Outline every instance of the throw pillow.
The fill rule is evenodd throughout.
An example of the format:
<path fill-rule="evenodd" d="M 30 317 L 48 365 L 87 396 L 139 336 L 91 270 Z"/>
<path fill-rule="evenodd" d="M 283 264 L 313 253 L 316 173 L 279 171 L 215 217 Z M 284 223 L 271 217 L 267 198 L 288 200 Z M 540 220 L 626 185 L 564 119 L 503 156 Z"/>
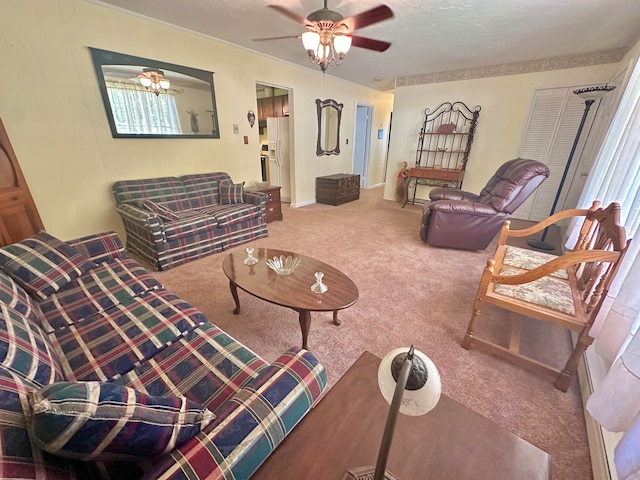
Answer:
<path fill-rule="evenodd" d="M 244 199 L 244 182 L 236 184 L 229 182 L 221 182 L 220 185 L 220 202 L 222 205 L 229 204 L 234 204 L 243 203 Z"/>
<path fill-rule="evenodd" d="M 110 383 L 90 382 L 59 382 L 31 392 L 28 397 L 31 409 L 29 420 L 29 431 L 33 441 L 43 450 L 60 456 L 84 460 L 139 460 L 145 457 L 154 457 L 170 451 L 188 441 L 216 417 L 207 409 L 183 397 L 160 397 L 147 395 L 125 386 Z"/>
<path fill-rule="evenodd" d="M 155 213 L 159 216 L 165 219 L 170 220 L 178 220 L 180 217 L 173 211 L 167 207 L 157 203 L 150 200 L 145 200 L 141 202 L 142 207 L 150 211 Z"/>
<path fill-rule="evenodd" d="M 28 292 L 44 299 L 96 266 L 94 262 L 77 251 L 70 245 L 52 236 L 42 230 L 36 235 L 0 249 L 0 267 Z"/>

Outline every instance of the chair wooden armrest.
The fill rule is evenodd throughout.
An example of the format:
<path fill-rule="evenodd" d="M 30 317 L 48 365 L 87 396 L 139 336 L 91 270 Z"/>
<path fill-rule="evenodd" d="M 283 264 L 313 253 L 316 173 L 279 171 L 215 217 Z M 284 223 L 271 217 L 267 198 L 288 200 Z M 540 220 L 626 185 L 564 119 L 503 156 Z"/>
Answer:
<path fill-rule="evenodd" d="M 543 220 L 525 229 L 510 230 L 510 220 L 505 221 L 500 233 L 498 241 L 498 246 L 506 244 L 507 238 L 512 237 L 518 238 L 530 236 L 562 220 L 575 217 L 587 217 L 589 212 L 595 212 L 600 205 L 600 201 L 594 201 L 589 209 L 571 209 L 558 212 Z M 587 235 L 592 224 L 590 220 L 586 225 L 582 224 L 585 235 Z"/>
<path fill-rule="evenodd" d="M 594 202 L 590 210 L 576 209 L 561 212 L 528 229 L 510 231 L 508 221 L 503 227 L 496 252 L 483 271 L 475 301 L 472 315 L 462 346 L 468 349 L 474 342 L 497 353 L 506 354 L 518 362 L 539 371 L 557 376 L 555 387 L 565 392 L 569 387 L 582 354 L 593 340 L 588 334 L 622 260 L 630 242 L 619 224 L 620 205 L 613 203 L 605 209 L 599 208 L 599 202 Z M 524 355 L 520 351 L 520 318 L 516 315 L 508 348 L 477 336 L 476 323 L 484 303 L 489 303 L 526 317 L 554 324 L 566 329 L 579 332 L 578 341 L 565 366 L 561 370 Z M 558 220 L 583 215 L 584 220 L 575 250 L 559 256 L 507 245 L 506 241 L 509 236 L 523 237 L 522 232 L 534 233 Z"/>

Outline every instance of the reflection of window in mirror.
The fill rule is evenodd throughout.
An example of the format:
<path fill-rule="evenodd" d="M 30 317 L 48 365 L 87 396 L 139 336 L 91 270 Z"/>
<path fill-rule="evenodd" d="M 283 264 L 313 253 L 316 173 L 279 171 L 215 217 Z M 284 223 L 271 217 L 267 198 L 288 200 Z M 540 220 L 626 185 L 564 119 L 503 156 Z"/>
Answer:
<path fill-rule="evenodd" d="M 90 47 L 113 137 L 141 138 L 158 137 L 219 138 L 212 72 L 205 71 L 97 49 Z"/>
<path fill-rule="evenodd" d="M 316 99 L 318 122 L 318 133 L 316 154 L 319 156 L 324 155 L 336 155 L 340 153 L 339 137 L 341 113 L 344 104 L 340 104 L 331 99 L 324 100 Z"/>

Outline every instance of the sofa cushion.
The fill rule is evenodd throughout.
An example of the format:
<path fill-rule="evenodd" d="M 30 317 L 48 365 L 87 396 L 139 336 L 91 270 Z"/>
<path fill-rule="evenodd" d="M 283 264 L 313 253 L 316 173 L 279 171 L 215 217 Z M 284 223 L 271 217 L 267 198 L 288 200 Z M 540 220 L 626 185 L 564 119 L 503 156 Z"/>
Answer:
<path fill-rule="evenodd" d="M 16 243 L 0 248 L 0 266 L 29 292 L 43 299 L 50 295 L 92 268 L 96 266 L 94 262 L 81 254 L 67 243 L 61 241 L 45 232 L 42 231 L 33 236 Z"/>
<path fill-rule="evenodd" d="M 220 185 L 220 204 L 224 205 L 235 204 L 239 204 L 243 203 L 244 199 L 244 182 L 235 184 L 230 182 L 222 182 Z"/>
<path fill-rule="evenodd" d="M 150 200 L 144 200 L 140 203 L 142 207 L 156 214 L 164 219 L 169 220 L 177 220 L 180 218 L 174 211 L 167 207 L 163 205 Z"/>
<path fill-rule="evenodd" d="M 218 227 L 226 227 L 234 223 L 261 217 L 262 209 L 258 206 L 242 203 L 244 204 L 236 204 L 218 205 L 200 209 L 198 211 L 208 215 L 214 217 Z"/>
<path fill-rule="evenodd" d="M 60 456 L 85 460 L 124 460 L 156 456 L 166 453 L 183 444 L 211 422 L 215 416 L 209 410 L 183 397 L 161 397 L 149 396 L 122 385 L 94 382 L 59 382 L 31 392 L 28 396 L 33 415 L 29 418 L 29 430 L 34 443 L 44 450 Z"/>
<path fill-rule="evenodd" d="M 0 303 L 0 366 L 12 371 L 34 383 L 42 385 L 62 380 L 62 373 L 56 356 L 48 340 L 38 325 L 22 314 L 7 305 Z"/>
<path fill-rule="evenodd" d="M 212 205 L 216 205 L 220 203 L 219 190 L 219 183 L 232 180 L 226 172 L 214 172 L 212 173 L 192 174 L 179 177 L 184 187 L 190 202 L 192 208 L 199 208 Z"/>
<path fill-rule="evenodd" d="M 189 236 L 203 234 L 209 238 L 213 239 L 213 230 L 218 224 L 217 218 L 198 211 L 190 211 L 190 214 L 184 216 L 178 220 L 165 224 L 165 236 L 167 243 L 172 244 L 174 241 L 181 245 L 191 248 L 192 244 L 187 241 Z"/>
<path fill-rule="evenodd" d="M 175 177 L 159 177 L 157 178 L 135 180 L 126 180 L 115 182 L 113 186 L 113 191 L 117 204 L 126 203 L 133 203 L 138 205 L 144 200 L 150 200 L 162 204 L 175 212 L 191 208 L 185 189 L 179 179 Z"/>
<path fill-rule="evenodd" d="M 160 459 L 151 471 L 146 472 L 145 478 L 184 478 L 184 472 L 189 471 L 189 478 L 248 479 L 286 436 L 299 422 L 319 398 L 326 386 L 326 374 L 313 355 L 303 349 L 294 347 L 259 372 L 258 376 L 250 381 L 216 412 L 217 418 L 193 439 Z"/>
<path fill-rule="evenodd" d="M 37 303 L 28 295 L 26 291 L 9 276 L 4 271 L 0 270 L 0 302 L 14 309 L 28 318 L 36 322 L 40 322 L 42 317 Z"/>
<path fill-rule="evenodd" d="M 55 330 L 50 336 L 66 379 L 80 381 L 107 381 L 130 370 L 138 363 L 153 356 L 166 347 L 197 326 L 207 322 L 206 316 L 172 293 L 164 290 L 143 293 L 109 309 L 95 314 L 68 327 Z"/>
<path fill-rule="evenodd" d="M 182 395 L 207 407 L 212 410 L 216 410 L 247 382 L 256 376 L 260 370 L 267 366 L 266 362 L 250 350 L 213 324 L 208 323 L 196 328 L 149 360 L 142 362 L 131 371 L 114 381 L 151 395 L 171 396 Z"/>
<path fill-rule="evenodd" d="M 150 275 L 148 271 L 131 258 L 116 258 L 101 264 L 40 303 L 40 308 L 43 314 L 42 321 L 43 328 L 49 333 L 57 329 L 71 325 L 83 319 L 113 307 L 147 291 L 162 288 L 162 284 Z"/>

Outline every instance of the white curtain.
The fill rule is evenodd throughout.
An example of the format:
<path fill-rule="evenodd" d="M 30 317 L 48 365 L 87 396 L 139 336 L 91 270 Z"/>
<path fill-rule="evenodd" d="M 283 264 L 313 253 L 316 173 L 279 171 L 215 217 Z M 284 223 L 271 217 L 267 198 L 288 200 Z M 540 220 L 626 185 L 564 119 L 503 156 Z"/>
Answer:
<path fill-rule="evenodd" d="M 175 99 L 172 95 L 164 93 L 156 95 L 142 87 L 115 82 L 106 81 L 107 90 L 117 131 L 122 134 L 178 134 L 182 133 Z"/>
<path fill-rule="evenodd" d="M 605 428 L 612 431 L 626 432 L 615 450 L 616 469 L 621 480 L 640 479 L 640 335 L 635 335 L 640 323 L 640 297 L 636 283 L 640 275 L 640 155 L 640 64 L 637 63 L 626 88 L 590 174 L 579 204 L 583 208 L 587 208 L 593 200 L 598 199 L 605 206 L 614 201 L 621 204 L 621 222 L 625 227 L 628 238 L 634 238 L 609 292 L 611 309 L 597 320 L 590 333 L 596 340 L 594 346 L 598 354 L 614 362 L 601 386 L 587 400 L 587 410 Z M 578 226 L 574 226 L 569 238 L 575 235 Z"/>

